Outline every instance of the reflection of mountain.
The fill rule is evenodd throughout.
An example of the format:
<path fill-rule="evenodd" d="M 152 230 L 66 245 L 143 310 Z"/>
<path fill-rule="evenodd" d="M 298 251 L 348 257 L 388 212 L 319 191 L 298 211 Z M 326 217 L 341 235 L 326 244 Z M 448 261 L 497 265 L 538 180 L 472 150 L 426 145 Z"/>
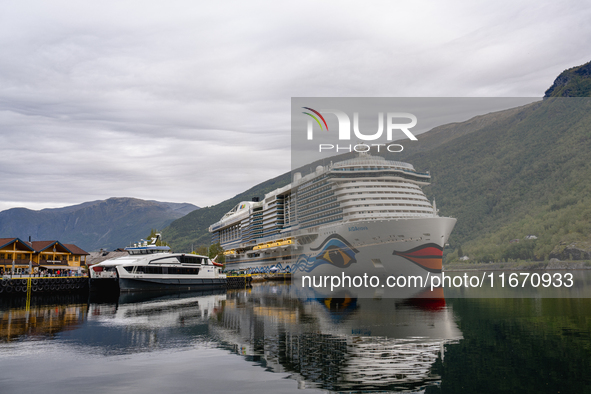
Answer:
<path fill-rule="evenodd" d="M 465 339 L 446 349 L 445 362 L 438 365 L 437 370 L 442 376 L 441 392 L 446 393 L 583 393 L 591 393 L 591 321 L 589 313 L 591 309 L 591 298 L 461 299 L 450 299 Z"/>
<path fill-rule="evenodd" d="M 441 379 L 431 371 L 432 364 L 443 357 L 443 344 L 462 338 L 453 320 L 451 310 L 447 308 L 419 308 L 406 302 L 402 303 L 391 299 L 357 299 L 347 294 L 342 294 L 331 299 L 316 299 L 313 294 L 294 294 L 297 287 L 265 285 L 255 287 L 251 290 L 229 292 L 222 311 L 218 317 L 216 333 L 223 342 L 233 344 L 236 352 L 256 361 L 276 372 L 293 372 L 301 387 L 315 387 L 333 390 L 378 390 L 393 389 L 414 391 Z"/>
<path fill-rule="evenodd" d="M 0 342 L 7 342 L 19 339 L 25 336 L 32 338 L 39 338 L 50 337 L 60 332 L 77 329 L 85 320 L 87 308 L 84 298 L 77 296 L 61 296 L 52 297 L 33 297 L 28 308 L 24 297 L 3 299 L 0 309 Z M 56 306 L 52 303 L 61 303 Z"/>

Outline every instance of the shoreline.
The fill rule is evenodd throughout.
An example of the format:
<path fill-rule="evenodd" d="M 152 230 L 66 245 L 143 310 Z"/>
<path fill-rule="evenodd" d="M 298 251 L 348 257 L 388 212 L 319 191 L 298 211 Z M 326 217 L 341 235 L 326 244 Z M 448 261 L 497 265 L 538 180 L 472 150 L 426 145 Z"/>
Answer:
<path fill-rule="evenodd" d="M 553 259 L 549 262 L 537 262 L 533 261 L 529 262 L 508 262 L 486 263 L 459 263 L 443 264 L 443 272 L 471 271 L 500 270 L 586 270 L 591 269 L 591 261 L 586 260 L 578 261 L 560 261 L 556 259 Z"/>

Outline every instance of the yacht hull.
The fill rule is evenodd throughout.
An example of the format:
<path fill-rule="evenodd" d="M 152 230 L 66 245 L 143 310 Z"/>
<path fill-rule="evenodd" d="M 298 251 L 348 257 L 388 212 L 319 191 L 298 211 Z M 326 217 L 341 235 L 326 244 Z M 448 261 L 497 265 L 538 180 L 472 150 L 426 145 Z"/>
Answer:
<path fill-rule="evenodd" d="M 119 286 L 121 292 L 140 291 L 169 290 L 193 290 L 198 291 L 225 288 L 226 284 L 226 278 L 198 279 L 182 279 L 160 278 L 119 278 Z"/>

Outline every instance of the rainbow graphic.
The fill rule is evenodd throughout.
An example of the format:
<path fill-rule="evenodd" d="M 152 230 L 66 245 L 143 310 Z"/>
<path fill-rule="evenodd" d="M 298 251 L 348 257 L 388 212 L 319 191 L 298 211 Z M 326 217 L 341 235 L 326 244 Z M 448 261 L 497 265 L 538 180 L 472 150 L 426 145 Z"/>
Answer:
<path fill-rule="evenodd" d="M 402 252 L 394 250 L 393 255 L 398 255 L 418 265 L 429 272 L 436 273 L 440 273 L 442 270 L 442 260 L 443 248 L 436 244 L 430 243 Z"/>
<path fill-rule="evenodd" d="M 323 116 L 317 111 L 311 108 L 307 107 L 301 107 L 308 110 L 319 116 L 325 126 L 327 131 L 328 131 L 328 127 L 326 122 Z M 321 129 L 322 131 L 323 129 L 322 124 L 321 124 L 319 119 L 317 117 L 310 113 L 306 112 L 301 112 L 313 118 L 319 125 Z"/>

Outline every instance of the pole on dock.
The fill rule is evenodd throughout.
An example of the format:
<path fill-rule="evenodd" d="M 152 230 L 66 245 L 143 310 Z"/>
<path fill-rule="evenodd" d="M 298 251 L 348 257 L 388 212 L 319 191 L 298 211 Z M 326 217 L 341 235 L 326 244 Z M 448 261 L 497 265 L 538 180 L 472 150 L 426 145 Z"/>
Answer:
<path fill-rule="evenodd" d="M 31 284 L 31 277 L 29 276 L 27 280 L 27 292 L 26 307 L 26 311 L 29 312 L 30 310 L 31 292 L 32 285 Z"/>

